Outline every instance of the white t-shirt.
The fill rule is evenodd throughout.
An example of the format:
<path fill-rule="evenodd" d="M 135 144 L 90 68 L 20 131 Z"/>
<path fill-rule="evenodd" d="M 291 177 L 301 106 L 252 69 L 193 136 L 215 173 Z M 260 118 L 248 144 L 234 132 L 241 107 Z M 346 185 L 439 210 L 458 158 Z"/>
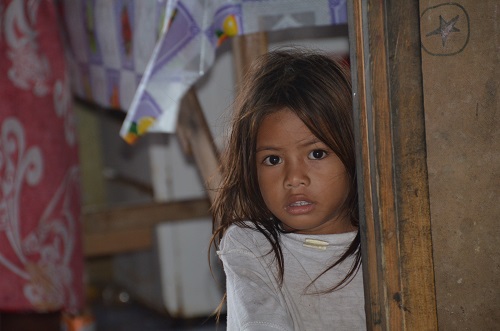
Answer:
<path fill-rule="evenodd" d="M 361 269 L 347 286 L 326 294 L 313 294 L 334 286 L 346 276 L 354 260 L 352 256 L 322 276 L 304 292 L 311 281 L 341 256 L 355 237 L 355 232 L 339 234 L 321 235 L 280 234 L 285 268 L 283 287 L 279 287 L 276 264 L 273 252 L 269 253 L 271 246 L 263 234 L 253 229 L 243 228 L 233 225 L 226 232 L 222 240 L 218 254 L 223 262 L 226 278 L 227 304 L 227 331 L 309 330 L 339 330 L 343 331 L 366 330 L 362 273 Z"/>

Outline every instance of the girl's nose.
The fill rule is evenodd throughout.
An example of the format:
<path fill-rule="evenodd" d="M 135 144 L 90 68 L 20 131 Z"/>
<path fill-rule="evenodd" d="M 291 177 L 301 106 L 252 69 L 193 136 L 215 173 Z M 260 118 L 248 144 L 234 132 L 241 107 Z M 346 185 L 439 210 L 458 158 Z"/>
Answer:
<path fill-rule="evenodd" d="M 302 164 L 298 162 L 294 164 L 288 164 L 286 167 L 286 174 L 284 182 L 284 186 L 288 189 L 297 187 L 302 186 L 306 186 L 309 184 L 309 180 L 307 168 Z"/>

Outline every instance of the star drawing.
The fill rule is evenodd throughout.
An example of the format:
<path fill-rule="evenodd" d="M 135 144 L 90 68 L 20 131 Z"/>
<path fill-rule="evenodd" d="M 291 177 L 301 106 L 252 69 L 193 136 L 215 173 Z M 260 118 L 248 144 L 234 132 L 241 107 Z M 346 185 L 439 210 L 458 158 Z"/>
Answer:
<path fill-rule="evenodd" d="M 445 21 L 441 15 L 439 16 L 440 22 L 440 26 L 436 29 L 433 31 L 425 35 L 428 37 L 434 35 L 441 35 L 442 43 L 442 45 L 444 48 L 448 37 L 450 33 L 455 32 L 459 32 L 461 31 L 457 28 L 455 26 L 459 18 L 459 15 L 456 16 L 448 22 Z"/>

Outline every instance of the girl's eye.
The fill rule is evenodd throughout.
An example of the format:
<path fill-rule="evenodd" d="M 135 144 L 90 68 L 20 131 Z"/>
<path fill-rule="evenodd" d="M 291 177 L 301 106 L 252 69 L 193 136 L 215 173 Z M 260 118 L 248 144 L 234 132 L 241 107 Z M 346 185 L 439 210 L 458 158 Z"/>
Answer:
<path fill-rule="evenodd" d="M 279 156 L 274 155 L 270 155 L 265 158 L 263 162 L 266 165 L 271 165 L 269 166 L 276 165 L 282 162 L 282 161 Z"/>
<path fill-rule="evenodd" d="M 322 150 L 314 150 L 309 154 L 309 158 L 315 160 L 323 159 L 327 155 L 326 151 Z"/>

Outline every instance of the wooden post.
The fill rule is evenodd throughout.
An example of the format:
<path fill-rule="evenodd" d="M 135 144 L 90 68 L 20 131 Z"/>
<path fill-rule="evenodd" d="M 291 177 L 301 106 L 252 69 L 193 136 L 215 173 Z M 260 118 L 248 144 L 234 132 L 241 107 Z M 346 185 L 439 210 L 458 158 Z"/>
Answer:
<path fill-rule="evenodd" d="M 181 103 L 181 107 L 178 120 L 177 133 L 185 153 L 193 157 L 203 179 L 204 179 L 210 201 L 213 201 L 218 186 L 220 182 L 219 161 L 219 154 L 214 142 L 214 140 L 193 86 L 183 98 Z"/>
<path fill-rule="evenodd" d="M 251 63 L 259 56 L 266 53 L 268 50 L 267 32 L 257 32 L 252 34 L 237 36 L 233 37 L 233 57 L 235 66 L 236 80 L 236 84 L 239 85 Z"/>
<path fill-rule="evenodd" d="M 360 203 L 363 263 L 367 316 L 368 330 L 436 330 L 437 326 L 427 173 L 420 49 L 419 10 L 417 1 L 395 1 L 355 0 L 348 2 L 356 133 L 358 145 L 358 183 L 360 190 Z"/>

